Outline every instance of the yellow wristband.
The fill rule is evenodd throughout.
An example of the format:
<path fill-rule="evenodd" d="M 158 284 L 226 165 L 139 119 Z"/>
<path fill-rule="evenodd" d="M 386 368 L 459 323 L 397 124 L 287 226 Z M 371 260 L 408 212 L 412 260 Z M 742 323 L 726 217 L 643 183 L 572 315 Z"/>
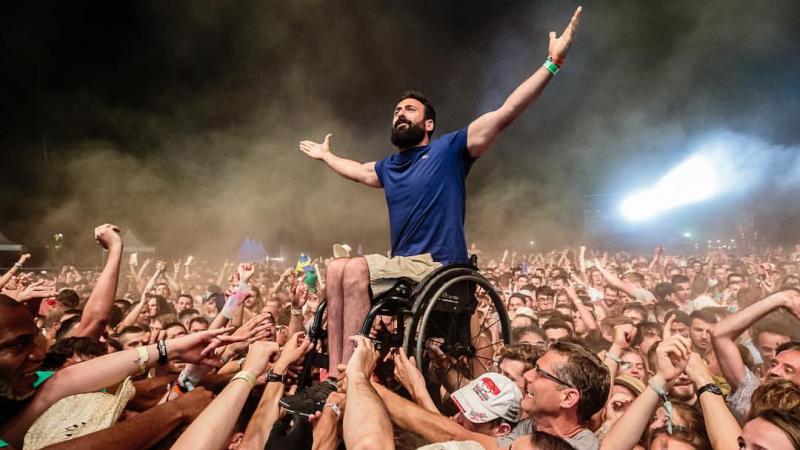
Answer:
<path fill-rule="evenodd" d="M 245 380 L 249 385 L 251 389 L 255 386 L 256 378 L 252 373 L 242 370 L 237 373 L 230 381 L 229 384 L 238 379 Z"/>

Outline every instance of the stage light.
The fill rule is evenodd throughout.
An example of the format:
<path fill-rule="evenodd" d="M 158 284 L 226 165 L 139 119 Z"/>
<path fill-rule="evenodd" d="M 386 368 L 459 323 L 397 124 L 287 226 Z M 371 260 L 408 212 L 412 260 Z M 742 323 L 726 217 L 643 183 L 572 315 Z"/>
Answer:
<path fill-rule="evenodd" d="M 685 238 L 691 238 L 692 236 L 693 235 L 689 232 L 684 232 L 683 235 Z"/>
<path fill-rule="evenodd" d="M 718 189 L 714 168 L 710 162 L 702 155 L 694 155 L 673 169 L 664 176 L 651 188 L 633 193 L 624 199 L 621 206 L 621 213 L 628 221 L 637 222 L 649 219 L 663 212 L 674 208 L 708 199 L 717 193 Z"/>

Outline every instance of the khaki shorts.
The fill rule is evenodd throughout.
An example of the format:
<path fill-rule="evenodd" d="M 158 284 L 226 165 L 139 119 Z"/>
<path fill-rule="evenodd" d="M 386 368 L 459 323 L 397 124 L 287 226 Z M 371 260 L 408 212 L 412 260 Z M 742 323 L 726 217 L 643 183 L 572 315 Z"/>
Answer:
<path fill-rule="evenodd" d="M 425 277 L 436 269 L 442 266 L 442 264 L 434 261 L 430 254 L 426 254 L 409 256 L 396 256 L 391 258 L 378 254 L 364 255 L 367 262 L 370 276 L 370 285 L 372 290 L 373 296 L 377 296 L 391 289 L 399 278 L 408 278 L 418 282 L 422 281 Z"/>

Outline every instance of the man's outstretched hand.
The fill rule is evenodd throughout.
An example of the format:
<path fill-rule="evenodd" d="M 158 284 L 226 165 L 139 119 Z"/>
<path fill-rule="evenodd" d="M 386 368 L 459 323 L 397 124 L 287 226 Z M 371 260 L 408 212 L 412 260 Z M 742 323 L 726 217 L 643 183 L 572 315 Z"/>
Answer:
<path fill-rule="evenodd" d="M 322 143 L 317 143 L 312 141 L 306 140 L 299 142 L 299 149 L 309 156 L 313 158 L 318 160 L 322 160 L 326 154 L 330 153 L 330 139 L 332 134 L 328 133 L 325 137 Z"/>
<path fill-rule="evenodd" d="M 570 22 L 565 29 L 561 36 L 557 37 L 556 32 L 552 30 L 549 34 L 549 43 L 548 52 L 557 64 L 561 64 L 565 59 L 573 40 L 576 31 L 579 24 L 582 11 L 582 7 L 579 6 L 576 10 Z"/>

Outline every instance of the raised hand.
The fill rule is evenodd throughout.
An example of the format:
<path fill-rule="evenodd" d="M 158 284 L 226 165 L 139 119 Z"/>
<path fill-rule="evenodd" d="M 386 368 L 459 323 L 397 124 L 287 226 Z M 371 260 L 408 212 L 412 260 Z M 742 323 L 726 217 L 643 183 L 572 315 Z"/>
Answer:
<path fill-rule="evenodd" d="M 684 371 L 688 363 L 691 353 L 691 341 L 679 334 L 675 334 L 660 343 L 656 349 L 657 359 L 657 374 L 662 376 L 665 382 L 669 385 L 676 380 Z"/>
<path fill-rule="evenodd" d="M 408 357 L 402 347 L 394 357 L 394 361 L 395 365 L 394 374 L 396 378 L 407 391 L 413 392 L 415 386 L 425 387 L 425 381 L 423 376 L 417 367 L 414 356 Z"/>
<path fill-rule="evenodd" d="M 221 367 L 222 363 L 214 354 L 215 349 L 224 345 L 245 340 L 247 336 L 230 336 L 222 334 L 233 331 L 233 327 L 210 330 L 194 333 L 169 340 L 166 343 L 170 358 L 174 358 L 188 363 L 199 364 L 215 367 Z"/>
<path fill-rule="evenodd" d="M 360 335 L 350 336 L 350 340 L 355 343 L 355 349 L 353 354 L 347 364 L 346 373 L 349 378 L 354 378 L 361 376 L 368 378 L 372 375 L 379 357 L 379 353 L 375 348 L 373 342 L 368 338 Z"/>
<path fill-rule="evenodd" d="M 281 354 L 276 364 L 276 368 L 279 368 L 285 370 L 303 357 L 310 348 L 311 344 L 310 340 L 304 338 L 305 332 L 301 331 L 293 334 L 282 349 Z"/>
<path fill-rule="evenodd" d="M 566 57 L 573 40 L 582 12 L 582 7 L 579 6 L 576 10 L 570 22 L 565 29 L 561 36 L 557 37 L 555 31 L 551 31 L 549 34 L 549 43 L 548 52 L 556 64 L 561 64 Z"/>
<path fill-rule="evenodd" d="M 158 260 L 156 264 L 156 271 L 160 274 L 165 272 L 166 268 L 166 261 L 162 260 Z"/>
<path fill-rule="evenodd" d="M 322 160 L 325 156 L 327 154 L 331 153 L 330 148 L 330 139 L 333 135 L 329 133 L 325 137 L 322 143 L 318 143 L 307 140 L 301 141 L 299 144 L 299 149 L 309 156 L 318 160 Z"/>
<path fill-rule="evenodd" d="M 122 246 L 122 239 L 120 235 L 120 227 L 106 223 L 95 228 L 94 232 L 94 236 L 98 243 L 105 249 L 109 249 L 114 246 Z"/>
<path fill-rule="evenodd" d="M 785 296 L 786 298 L 784 306 L 787 310 L 797 318 L 800 319 L 800 292 L 794 289 L 790 289 L 781 292 L 780 294 Z"/>
<path fill-rule="evenodd" d="M 31 256 L 31 254 L 30 253 L 26 253 L 21 255 L 20 254 L 19 260 L 18 258 L 17 264 L 24 265 Z"/>
<path fill-rule="evenodd" d="M 242 282 L 248 282 L 255 272 L 255 266 L 251 263 L 243 263 L 239 265 L 238 270 L 239 280 Z"/>
<path fill-rule="evenodd" d="M 52 297 L 58 295 L 52 284 L 48 284 L 43 280 L 36 282 L 29 285 L 17 293 L 15 299 L 20 302 L 23 302 L 34 299 Z"/>
<path fill-rule="evenodd" d="M 250 344 L 243 368 L 245 370 L 257 376 L 265 372 L 267 365 L 273 357 L 275 355 L 280 351 L 278 344 L 274 342 L 264 341 L 257 341 L 251 344 Z"/>

